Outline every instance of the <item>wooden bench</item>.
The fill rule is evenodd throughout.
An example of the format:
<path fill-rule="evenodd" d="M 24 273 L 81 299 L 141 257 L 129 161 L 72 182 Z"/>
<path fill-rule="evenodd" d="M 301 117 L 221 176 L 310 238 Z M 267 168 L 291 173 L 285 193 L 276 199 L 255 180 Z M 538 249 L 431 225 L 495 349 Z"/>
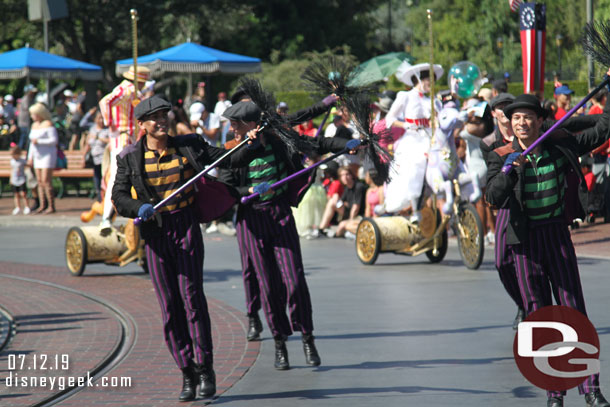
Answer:
<path fill-rule="evenodd" d="M 54 185 L 57 190 L 56 193 L 57 198 L 62 198 L 66 192 L 67 185 L 73 186 L 76 191 L 77 196 L 81 196 L 81 187 L 80 182 L 84 180 L 92 180 L 93 172 L 93 168 L 84 168 L 83 164 L 83 152 L 78 150 L 73 151 L 64 151 L 67 161 L 67 168 L 63 169 L 55 169 L 53 173 L 54 179 Z M 0 151 L 0 196 L 4 190 L 4 185 L 8 185 L 10 176 L 10 162 L 11 158 L 10 151 Z M 92 197 L 95 193 L 92 182 L 90 187 L 86 192 Z"/>

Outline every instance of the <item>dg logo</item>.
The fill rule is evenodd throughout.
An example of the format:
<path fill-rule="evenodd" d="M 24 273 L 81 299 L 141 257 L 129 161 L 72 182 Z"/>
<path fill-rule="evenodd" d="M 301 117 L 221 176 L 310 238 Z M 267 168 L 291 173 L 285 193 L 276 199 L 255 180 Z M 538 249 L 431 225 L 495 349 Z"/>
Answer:
<path fill-rule="evenodd" d="M 600 353 L 599 339 L 595 328 L 586 316 L 574 309 L 564 306 L 548 306 L 531 313 L 519 326 L 514 340 L 513 349 L 516 363 L 523 376 L 534 385 L 546 390 L 562 391 L 578 386 L 589 376 L 600 372 L 599 351 Z"/>

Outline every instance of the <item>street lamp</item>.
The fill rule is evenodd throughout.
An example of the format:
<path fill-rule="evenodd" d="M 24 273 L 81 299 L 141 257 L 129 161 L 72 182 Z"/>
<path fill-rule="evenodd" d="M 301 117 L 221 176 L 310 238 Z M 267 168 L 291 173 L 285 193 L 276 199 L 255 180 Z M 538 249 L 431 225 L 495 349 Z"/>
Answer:
<path fill-rule="evenodd" d="M 562 45 L 563 37 L 561 34 L 557 34 L 555 38 L 555 42 L 557 47 L 558 57 L 558 73 L 560 77 L 561 75 L 561 47 Z"/>
<path fill-rule="evenodd" d="M 500 35 L 497 39 L 497 43 L 496 43 L 498 50 L 499 48 L 500 59 L 501 71 L 504 71 L 503 64 L 503 37 L 501 36 Z"/>

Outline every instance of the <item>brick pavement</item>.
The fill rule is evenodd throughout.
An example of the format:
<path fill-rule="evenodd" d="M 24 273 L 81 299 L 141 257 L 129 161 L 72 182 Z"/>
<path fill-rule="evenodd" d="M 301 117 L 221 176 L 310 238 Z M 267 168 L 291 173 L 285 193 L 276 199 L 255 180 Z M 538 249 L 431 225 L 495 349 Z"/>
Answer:
<path fill-rule="evenodd" d="M 54 287 L 11 278 L 0 275 L 0 284 L 3 288 L 3 307 L 15 318 L 16 334 L 8 347 L 0 355 L 0 377 L 7 378 L 10 374 L 13 378 L 31 376 L 40 377 L 81 376 L 92 370 L 111 353 L 117 344 L 121 333 L 120 325 L 109 311 L 100 304 L 86 299 L 76 294 Z M 22 387 L 8 387 L 9 383 L 5 378 L 4 385 L 0 390 L 0 397 L 10 397 L 9 402 L 18 405 L 30 405 L 54 393 L 49 387 L 34 387 L 26 389 Z M 9 355 L 17 361 L 17 369 L 8 372 Z M 14 267 L 3 267 L 1 271 L 6 272 Z M 23 368 L 19 368 L 20 360 L 24 361 Z M 62 355 L 68 355 L 68 360 L 64 360 Z M 43 358 L 48 358 L 45 364 Z"/>
<path fill-rule="evenodd" d="M 109 372 L 104 377 L 131 377 L 131 387 L 119 388 L 102 388 L 100 381 L 98 387 L 87 388 L 60 402 L 59 406 L 165 406 L 178 405 L 177 398 L 181 384 L 181 376 L 163 341 L 160 314 L 156 298 L 149 280 L 131 275 L 111 275 L 72 277 L 65 268 L 9 263 L 0 263 L 0 284 L 3 288 L 2 304 L 20 323 L 16 337 L 0 355 L 0 375 L 6 376 L 6 359 L 8 353 L 27 352 L 32 355 L 69 353 L 70 357 L 70 376 L 95 367 L 112 349 L 118 339 L 120 327 L 115 315 L 103 306 L 78 294 L 28 281 L 16 280 L 11 277 L 20 277 L 47 282 L 95 296 L 110 304 L 132 320 L 136 331 L 127 342 L 132 342 L 131 348 L 119 365 Z M 217 300 L 208 298 L 211 316 L 215 349 L 215 368 L 217 375 L 218 396 L 223 393 L 245 374 L 257 358 L 260 342 L 246 342 L 245 337 L 247 323 L 242 313 Z M 24 406 L 49 395 L 48 390 L 28 388 L 0 392 L 3 406 Z M 199 400 L 193 405 L 203 405 L 205 401 Z M 3 287 L 10 287 L 10 291 L 5 291 Z M 29 329 L 28 322 L 35 326 Z"/>

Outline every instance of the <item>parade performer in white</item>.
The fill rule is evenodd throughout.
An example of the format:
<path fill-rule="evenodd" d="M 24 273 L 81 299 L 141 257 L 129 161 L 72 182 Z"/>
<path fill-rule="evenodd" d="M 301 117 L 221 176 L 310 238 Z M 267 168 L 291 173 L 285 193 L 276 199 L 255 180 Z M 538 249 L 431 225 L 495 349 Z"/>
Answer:
<path fill-rule="evenodd" d="M 412 221 L 417 221 L 419 217 L 419 200 L 422 193 L 426 168 L 427 154 L 430 148 L 432 132 L 430 127 L 431 99 L 425 94 L 430 92 L 430 64 L 426 63 L 411 66 L 405 61 L 398 69 L 396 75 L 399 80 L 409 86 L 414 87 L 409 91 L 403 91 L 399 92 L 386 117 L 387 128 L 396 127 L 403 128 L 405 132 L 395 145 L 394 165 L 392 171 L 392 178 L 386 189 L 386 199 L 383 207 L 375 209 L 377 213 L 392 212 L 399 212 L 411 206 L 413 210 Z M 443 74 L 443 68 L 439 65 L 434 65 L 435 81 Z M 440 100 L 439 105 L 435 110 L 440 110 Z"/>

